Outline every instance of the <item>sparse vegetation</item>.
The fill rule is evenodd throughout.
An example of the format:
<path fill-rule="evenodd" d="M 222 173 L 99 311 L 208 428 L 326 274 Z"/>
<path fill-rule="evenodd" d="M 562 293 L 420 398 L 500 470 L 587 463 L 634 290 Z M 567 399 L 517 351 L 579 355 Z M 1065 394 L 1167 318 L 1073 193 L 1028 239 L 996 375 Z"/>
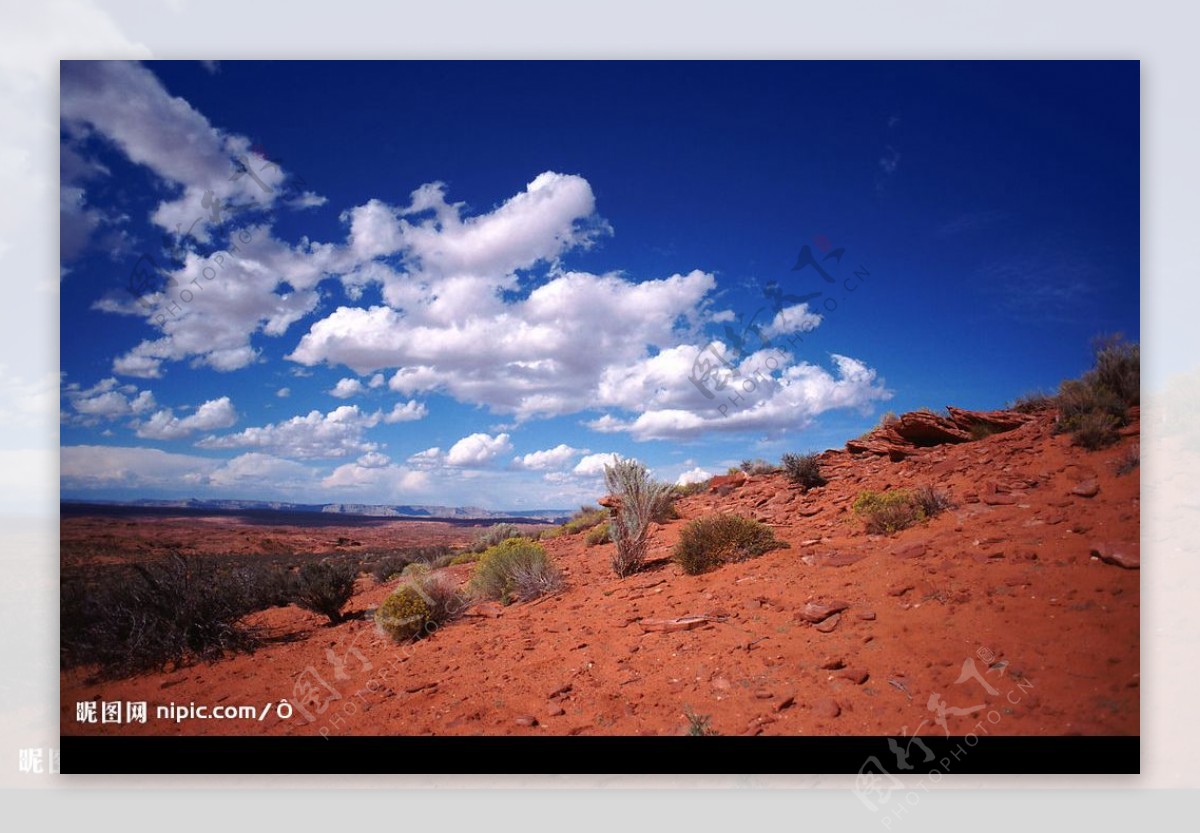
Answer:
<path fill-rule="evenodd" d="M 804 487 L 806 491 L 813 488 L 823 486 L 828 482 L 821 474 L 820 463 L 817 454 L 806 454 L 802 455 L 789 453 L 783 455 L 781 461 L 782 467 L 791 481 Z"/>
<path fill-rule="evenodd" d="M 953 508 L 954 504 L 949 494 L 945 491 L 929 485 L 925 485 L 914 490 L 912 494 L 913 501 L 926 518 L 932 518 L 947 509 Z"/>
<path fill-rule="evenodd" d="M 688 722 L 688 736 L 715 736 L 720 734 L 710 726 L 711 717 L 707 715 L 700 715 L 696 713 L 690 708 L 686 708 L 684 714 Z"/>
<path fill-rule="evenodd" d="M 1118 440 L 1117 430 L 1126 424 L 1128 407 L 1140 404 L 1140 349 L 1137 344 L 1124 342 L 1119 336 L 1099 338 L 1093 345 L 1094 359 L 1093 367 L 1077 380 L 1066 380 L 1060 386 L 1056 401 L 1059 410 L 1058 431 L 1070 433 L 1075 444 L 1091 450 L 1105 448 Z"/>
<path fill-rule="evenodd" d="M 610 525 L 607 521 L 599 524 L 592 528 L 587 534 L 585 538 L 585 544 L 588 546 L 597 546 L 603 544 L 611 543 L 612 539 Z"/>
<path fill-rule="evenodd" d="M 757 475 L 774 474 L 780 471 L 781 468 L 761 458 L 743 460 L 740 465 L 740 470 L 748 475 Z"/>
<path fill-rule="evenodd" d="M 293 601 L 302 608 L 326 616 L 331 624 L 340 623 L 343 619 L 342 610 L 353 594 L 357 571 L 351 563 L 340 561 L 322 561 L 303 564 L 297 576 Z"/>
<path fill-rule="evenodd" d="M 1116 469 L 1116 473 L 1118 476 L 1127 474 L 1140 467 L 1140 444 L 1132 444 L 1125 452 L 1117 462 Z"/>
<path fill-rule="evenodd" d="M 455 555 L 453 548 L 443 545 L 404 548 L 372 557 L 368 556 L 366 562 L 372 576 L 378 584 L 399 578 L 407 566 L 414 563 L 423 563 L 433 567 L 444 567 Z"/>
<path fill-rule="evenodd" d="M 276 597 L 278 574 L 261 573 L 271 583 L 266 589 L 245 584 L 248 574 L 239 575 L 231 571 L 212 572 L 200 559 L 174 555 L 159 563 L 132 566 L 121 581 L 98 585 L 76 579 L 62 584 L 60 613 L 62 658 L 64 666 L 97 665 L 100 677 L 115 677 L 198 660 L 214 660 L 231 652 L 252 650 L 257 644 L 256 634 L 239 620 Z"/>
<path fill-rule="evenodd" d="M 511 523 L 500 523 L 492 526 L 480 533 L 469 549 L 476 553 L 482 553 L 492 547 L 508 539 L 518 538 L 522 536 L 520 529 Z"/>
<path fill-rule="evenodd" d="M 700 574 L 728 562 L 734 562 L 761 555 L 771 550 L 787 546 L 776 538 L 770 528 L 762 523 L 735 514 L 718 514 L 691 521 L 684 527 L 673 554 L 673 559 L 689 574 Z"/>
<path fill-rule="evenodd" d="M 969 429 L 969 434 L 972 441 L 978 441 L 984 439 L 997 433 L 995 427 L 985 423 L 976 423 Z"/>
<path fill-rule="evenodd" d="M 890 490 L 879 493 L 866 490 L 859 494 L 852 506 L 853 511 L 863 519 L 868 533 L 877 534 L 890 534 L 906 528 L 926 518 L 924 510 L 917 502 L 913 493 L 908 490 Z"/>
<path fill-rule="evenodd" d="M 861 434 L 857 439 L 862 440 L 867 438 L 874 432 L 900 421 L 898 415 L 893 411 L 890 410 L 883 413 L 875 426 Z"/>
<path fill-rule="evenodd" d="M 458 616 L 467 605 L 468 599 L 458 588 L 453 581 L 442 575 L 431 574 L 414 578 L 398 587 L 375 612 L 375 622 L 380 631 L 397 642 L 401 642 L 429 635 L 442 625 Z"/>
<path fill-rule="evenodd" d="M 1056 407 L 1056 402 L 1053 395 L 1039 390 L 1021 395 L 1006 406 L 1010 410 L 1028 414 L 1048 410 Z"/>
<path fill-rule="evenodd" d="M 673 495 L 677 498 L 684 498 L 704 492 L 708 485 L 709 481 L 697 481 L 686 484 L 676 484 L 671 488 Z"/>
<path fill-rule="evenodd" d="M 479 559 L 470 586 L 474 593 L 485 598 L 498 600 L 507 605 L 517 601 L 527 600 L 562 589 L 564 583 L 561 572 L 554 566 L 544 548 L 526 537 L 506 540 L 485 551 Z"/>
<path fill-rule="evenodd" d="M 608 490 L 622 501 L 620 509 L 610 523 L 611 534 L 616 547 L 612 562 L 613 569 L 617 576 L 625 577 L 639 570 L 644 563 L 651 523 L 663 515 L 667 505 L 671 505 L 671 488 L 666 484 L 652 480 L 643 464 L 631 459 L 622 459 L 605 466 L 605 479 Z"/>
<path fill-rule="evenodd" d="M 565 523 L 560 528 L 562 535 L 572 535 L 592 528 L 608 518 L 608 510 L 593 506 L 583 506 Z"/>

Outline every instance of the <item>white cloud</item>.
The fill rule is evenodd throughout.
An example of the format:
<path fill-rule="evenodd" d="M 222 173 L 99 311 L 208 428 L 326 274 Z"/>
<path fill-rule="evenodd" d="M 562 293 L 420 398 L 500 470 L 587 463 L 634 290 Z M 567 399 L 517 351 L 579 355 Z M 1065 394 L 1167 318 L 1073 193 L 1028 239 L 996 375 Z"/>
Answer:
<path fill-rule="evenodd" d="M 338 407 L 324 415 L 316 409 L 303 416 L 296 416 L 288 420 L 259 427 L 249 427 L 238 433 L 207 437 L 195 444 L 200 448 L 217 449 L 252 448 L 287 457 L 305 459 L 335 458 L 374 451 L 378 445 L 363 439 L 364 430 L 378 424 L 380 417 L 379 413 L 363 414 L 356 405 Z"/>
<path fill-rule="evenodd" d="M 538 471 L 563 469 L 572 459 L 587 452 L 562 443 L 553 448 L 533 452 L 513 459 L 514 468 Z"/>
<path fill-rule="evenodd" d="M 690 484 L 706 482 L 713 477 L 713 473 L 707 471 L 699 467 L 697 467 L 680 474 L 675 483 L 681 486 L 685 486 Z"/>
<path fill-rule="evenodd" d="M 288 387 L 282 387 L 276 391 L 276 396 L 280 398 L 288 398 L 291 394 L 291 389 Z"/>
<path fill-rule="evenodd" d="M 763 336 L 768 339 L 796 332 L 809 332 L 819 326 L 822 321 L 822 316 L 810 310 L 807 303 L 803 303 L 786 307 L 776 313 L 771 323 L 765 326 L 761 330 Z"/>
<path fill-rule="evenodd" d="M 510 437 L 506 432 L 492 436 L 485 433 L 475 433 L 461 439 L 452 446 L 446 456 L 445 461 L 447 465 L 466 468 L 483 466 L 489 463 L 498 456 L 511 451 Z"/>
<path fill-rule="evenodd" d="M 207 401 L 198 408 L 194 414 L 181 418 L 175 416 L 172 409 L 164 409 L 154 413 L 147 421 L 134 423 L 138 437 L 159 440 L 173 440 L 185 437 L 195 432 L 227 428 L 237 423 L 238 415 L 227 395 L 218 399 Z"/>
<path fill-rule="evenodd" d="M 61 448 L 60 476 L 63 489 L 84 489 L 114 487 L 176 487 L 182 484 L 198 484 L 206 480 L 207 474 L 219 467 L 222 462 L 191 455 L 175 454 L 151 448 L 80 445 Z"/>
<path fill-rule="evenodd" d="M 152 72 L 136 63 L 117 61 L 63 61 L 60 72 L 60 114 L 64 128 L 70 136 L 84 136 L 93 131 L 116 145 L 132 162 L 145 166 L 183 192 L 159 204 L 151 219 L 164 230 L 189 229 L 198 240 L 207 241 L 210 219 L 202 208 L 203 196 L 210 192 L 225 203 L 237 205 L 271 205 L 286 178 L 280 167 L 268 165 L 268 159 L 251 150 L 248 138 L 219 130 L 182 98 L 171 96 Z M 245 158 L 253 175 L 235 176 L 234 158 Z"/>
<path fill-rule="evenodd" d="M 361 458 L 358 462 L 341 465 L 321 481 L 322 488 L 328 489 L 370 492 L 373 496 L 373 500 L 405 498 L 410 500 L 419 496 L 431 485 L 431 475 L 426 472 L 395 465 L 366 465 Z"/>
<path fill-rule="evenodd" d="M 835 354 L 831 356 L 837 374 L 807 362 L 778 364 L 778 357 L 791 358 L 781 352 L 760 351 L 745 358 L 738 366 L 739 377 L 723 374 L 724 389 L 711 389 L 714 396 L 705 409 L 692 410 L 669 407 L 645 409 L 633 420 L 622 420 L 608 414 L 588 423 L 589 428 L 602 432 L 627 432 L 637 440 L 674 439 L 693 437 L 710 432 L 778 432 L 804 429 L 816 416 L 833 409 L 847 408 L 865 410 L 878 401 L 889 399 L 891 395 L 875 372 L 859 360 Z M 771 357 L 776 359 L 778 370 L 769 372 Z M 716 343 L 722 353 L 729 353 L 723 344 Z"/>
<path fill-rule="evenodd" d="M 371 378 L 368 384 L 369 388 L 374 389 L 381 387 L 385 384 L 386 380 L 384 375 L 381 373 L 376 373 Z"/>
<path fill-rule="evenodd" d="M 268 485 L 274 489 L 302 489 L 312 482 L 314 474 L 311 469 L 299 463 L 259 452 L 248 452 L 234 458 L 210 473 L 207 478 L 207 485 L 216 488 L 254 488 Z"/>
<path fill-rule="evenodd" d="M 79 420 L 87 424 L 94 424 L 99 420 L 110 420 L 142 414 L 154 408 L 156 404 L 153 394 L 148 390 L 139 390 L 135 385 L 121 385 L 116 378 L 109 377 L 86 389 L 81 389 L 75 382 L 64 386 L 63 395 L 70 403 Z"/>
<path fill-rule="evenodd" d="M 586 477 L 595 477 L 604 475 L 605 466 L 613 466 L 621 457 L 614 453 L 596 453 L 584 456 L 571 472 L 575 475 Z"/>
<path fill-rule="evenodd" d="M 404 403 L 396 403 L 391 411 L 382 417 L 383 423 L 390 424 L 420 420 L 427 416 L 428 410 L 425 404 L 414 400 L 410 400 Z"/>
<path fill-rule="evenodd" d="M 352 397 L 362 393 L 365 389 L 361 381 L 355 378 L 342 378 L 336 384 L 328 393 L 335 397 L 344 399 Z"/>

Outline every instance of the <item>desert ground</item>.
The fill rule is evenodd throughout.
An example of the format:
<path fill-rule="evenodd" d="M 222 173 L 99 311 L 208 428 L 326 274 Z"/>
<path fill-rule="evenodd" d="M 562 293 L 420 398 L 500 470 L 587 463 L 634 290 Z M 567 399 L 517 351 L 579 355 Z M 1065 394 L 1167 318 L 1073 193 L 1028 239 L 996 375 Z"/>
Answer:
<path fill-rule="evenodd" d="M 673 735 L 703 729 L 718 734 L 848 735 L 965 734 L 981 722 L 989 732 L 1004 735 L 1139 734 L 1139 470 L 1129 464 L 1139 441 L 1136 409 L 1116 446 L 1088 452 L 1053 430 L 1053 414 L 992 413 L 1017 427 L 979 438 L 946 437 L 945 419 L 906 415 L 909 436 L 879 434 L 820 455 L 826 486 L 805 491 L 782 475 L 723 476 L 675 505 L 680 518 L 654 527 L 647 567 L 623 580 L 610 570 L 611 543 L 588 547 L 581 533 L 542 541 L 567 580 L 561 593 L 518 604 L 478 603 L 425 639 L 399 646 L 378 632 L 370 615 L 396 584 L 360 575 L 346 621 L 336 625 L 289 604 L 250 615 L 267 637 L 255 652 L 113 680 L 97 680 L 87 667 L 63 670 L 61 681 L 61 726 L 64 734 L 424 735 L 429 734 Z M 431 522 L 393 521 L 311 527 L 241 523 L 236 519 L 70 517 L 62 522 L 63 573 L 179 550 L 197 554 L 347 553 L 406 544 L 465 546 L 480 528 Z M 731 511 L 765 522 L 788 546 L 693 577 L 669 558 L 688 520 Z M 953 508 L 894 535 L 869 535 L 850 507 L 860 492 L 933 485 L 949 494 Z M 294 708 L 289 718 L 168 721 L 154 718 L 156 704 L 269 705 L 287 699 Z M 90 700 L 148 702 L 146 724 L 77 723 L 76 703 Z M 441 570 L 464 584 L 474 567 L 466 563 Z"/>

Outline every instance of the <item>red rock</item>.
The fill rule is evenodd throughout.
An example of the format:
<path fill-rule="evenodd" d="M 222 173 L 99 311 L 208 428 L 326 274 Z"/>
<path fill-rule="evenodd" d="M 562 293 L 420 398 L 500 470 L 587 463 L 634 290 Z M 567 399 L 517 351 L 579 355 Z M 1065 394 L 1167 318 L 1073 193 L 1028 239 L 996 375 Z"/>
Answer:
<path fill-rule="evenodd" d="M 605 496 L 598 501 L 598 504 L 602 507 L 609 509 L 614 513 L 620 512 L 622 502 L 619 496 L 612 495 L 610 494 Z"/>
<path fill-rule="evenodd" d="M 824 633 L 830 633 L 835 629 L 840 621 L 841 614 L 835 614 L 819 623 L 814 624 L 814 628 L 818 631 Z"/>
<path fill-rule="evenodd" d="M 768 690 L 761 689 L 754 692 L 754 696 L 756 699 L 763 700 L 769 700 L 774 698 L 774 694 Z"/>
<path fill-rule="evenodd" d="M 521 726 L 534 727 L 538 726 L 539 723 L 536 717 L 528 715 L 522 715 L 524 716 L 519 716 L 515 719 L 515 723 Z"/>
<path fill-rule="evenodd" d="M 913 589 L 913 585 L 909 583 L 897 583 L 889 588 L 887 592 L 889 595 L 897 597 L 901 596 Z"/>
<path fill-rule="evenodd" d="M 846 668 L 835 672 L 835 677 L 843 678 L 848 680 L 857 685 L 861 685 L 869 678 L 869 674 L 866 670 L 859 668 Z"/>
<path fill-rule="evenodd" d="M 820 668 L 824 670 L 835 670 L 844 668 L 846 662 L 841 658 L 829 658 L 820 664 Z"/>
<path fill-rule="evenodd" d="M 849 603 L 838 600 L 827 603 L 808 602 L 803 610 L 796 615 L 797 618 L 805 620 L 811 623 L 818 623 L 839 612 L 849 607 Z"/>
<path fill-rule="evenodd" d="M 813 706 L 813 711 L 817 716 L 831 719 L 838 717 L 841 713 L 841 708 L 837 702 L 830 698 L 822 698 L 815 702 Z"/>
<path fill-rule="evenodd" d="M 893 551 L 893 555 L 899 558 L 912 558 L 919 557 L 925 554 L 927 548 L 925 544 L 921 542 L 916 542 L 900 547 Z"/>
<path fill-rule="evenodd" d="M 1012 505 L 1017 503 L 1017 498 L 1011 494 L 1001 493 L 986 493 L 981 496 L 982 503 L 993 506 L 1002 505 Z"/>
<path fill-rule="evenodd" d="M 876 613 L 872 610 L 862 610 L 857 613 L 858 619 L 865 621 L 874 621 L 876 618 Z"/>
<path fill-rule="evenodd" d="M 709 482 L 709 493 L 725 494 L 732 489 L 742 486 L 747 480 L 746 475 L 742 472 L 737 472 L 732 474 L 713 477 Z"/>
<path fill-rule="evenodd" d="M 1096 556 L 1102 561 L 1125 569 L 1134 570 L 1140 569 L 1140 547 L 1139 543 L 1119 544 L 1104 542 L 1092 546 L 1091 554 Z"/>
<path fill-rule="evenodd" d="M 842 567 L 854 564 L 866 558 L 868 554 L 861 552 L 830 552 L 816 555 L 813 560 L 816 566 L 823 567 Z"/>
<path fill-rule="evenodd" d="M 776 704 L 775 709 L 777 711 L 782 711 L 789 708 L 795 704 L 795 693 L 791 693 L 783 698 Z"/>
<path fill-rule="evenodd" d="M 959 428 L 968 432 L 976 426 L 983 426 L 997 433 L 1013 430 L 1035 419 L 1034 415 L 1005 410 L 997 411 L 972 411 L 949 406 L 946 410 L 951 422 Z"/>
<path fill-rule="evenodd" d="M 1100 489 L 1098 482 L 1092 478 L 1079 483 L 1071 489 L 1071 494 L 1087 498 L 1093 497 L 1099 493 Z"/>
<path fill-rule="evenodd" d="M 565 714 L 565 710 L 559 704 L 553 704 L 547 708 L 547 714 L 552 717 L 561 716 Z"/>

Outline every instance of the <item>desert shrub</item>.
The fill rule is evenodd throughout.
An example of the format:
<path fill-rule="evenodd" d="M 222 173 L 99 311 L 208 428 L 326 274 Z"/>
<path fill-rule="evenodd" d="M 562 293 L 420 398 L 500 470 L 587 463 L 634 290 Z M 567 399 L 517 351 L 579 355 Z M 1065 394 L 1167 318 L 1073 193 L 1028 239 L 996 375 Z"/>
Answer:
<path fill-rule="evenodd" d="M 422 577 L 429 575 L 431 571 L 431 566 L 427 564 L 418 562 L 414 562 L 405 567 L 401 574 L 401 579 L 410 579 Z"/>
<path fill-rule="evenodd" d="M 819 458 L 816 454 L 809 454 L 801 455 L 789 453 L 783 455 L 781 461 L 783 469 L 792 482 L 802 485 L 806 490 L 825 485 L 828 481 L 821 475 Z"/>
<path fill-rule="evenodd" d="M 1094 366 L 1083 378 L 1094 387 L 1110 391 L 1127 407 L 1140 404 L 1140 348 L 1138 344 L 1126 342 L 1118 335 L 1099 338 L 1094 344 Z"/>
<path fill-rule="evenodd" d="M 303 563 L 297 576 L 293 600 L 301 608 L 326 616 L 332 625 L 342 621 L 342 610 L 353 594 L 357 573 L 353 565 L 342 561 L 324 561 Z"/>
<path fill-rule="evenodd" d="M 508 523 L 501 523 L 490 527 L 478 536 L 470 548 L 473 552 L 480 553 L 506 540 L 521 537 L 522 533 L 515 525 Z"/>
<path fill-rule="evenodd" d="M 743 460 L 740 465 L 740 470 L 748 475 L 756 475 L 773 474 L 779 472 L 779 467 L 761 458 Z"/>
<path fill-rule="evenodd" d="M 543 547 L 526 538 L 517 538 L 503 541 L 484 552 L 478 561 L 470 585 L 472 591 L 481 597 L 499 600 L 505 604 L 521 600 L 528 600 L 563 587 L 561 574 L 551 561 Z"/>
<path fill-rule="evenodd" d="M 913 493 L 907 490 L 891 490 L 880 493 L 869 491 L 862 491 L 852 505 L 852 510 L 863 519 L 868 533 L 879 534 L 890 534 L 906 528 L 924 519 L 925 515 L 924 511 L 915 499 Z"/>
<path fill-rule="evenodd" d="M 1053 395 L 1040 391 L 1033 391 L 1020 396 L 1006 406 L 1010 410 L 1028 414 L 1056 408 L 1056 401 Z"/>
<path fill-rule="evenodd" d="M 560 528 L 560 534 L 571 535 L 590 529 L 608 518 L 608 510 L 592 506 L 583 506 L 565 523 Z"/>
<path fill-rule="evenodd" d="M 595 546 L 612 542 L 610 526 L 607 521 L 593 527 L 587 534 L 585 538 L 585 542 L 587 546 Z"/>
<path fill-rule="evenodd" d="M 374 620 L 377 627 L 381 632 L 396 642 L 414 639 L 426 633 L 428 625 L 431 621 L 432 608 L 417 587 L 411 584 L 402 584 L 393 591 L 375 611 Z"/>
<path fill-rule="evenodd" d="M 704 491 L 708 485 L 708 481 L 700 481 L 684 484 L 676 484 L 670 489 L 676 498 L 683 498 L 698 494 Z"/>
<path fill-rule="evenodd" d="M 1059 408 L 1057 431 L 1071 433 L 1074 444 L 1093 450 L 1114 444 L 1119 437 L 1117 430 L 1126 423 L 1128 407 L 1140 404 L 1140 350 L 1138 345 L 1124 342 L 1118 337 L 1104 337 L 1094 342 L 1094 366 L 1077 380 L 1066 380 L 1061 384 L 1056 401 Z"/>
<path fill-rule="evenodd" d="M 726 475 L 729 476 L 738 474 L 742 471 L 740 467 L 736 466 L 732 466 L 727 468 Z"/>
<path fill-rule="evenodd" d="M 282 607 L 291 603 L 296 589 L 296 577 L 279 565 L 267 564 L 237 566 L 230 571 L 230 580 L 243 586 L 249 610 L 263 610 L 273 607 Z"/>
<path fill-rule="evenodd" d="M 96 664 L 101 677 L 116 677 L 163 667 L 167 663 L 181 664 L 198 660 L 214 660 L 230 652 L 252 650 L 258 643 L 255 633 L 238 621 L 259 607 L 270 594 L 245 583 L 245 576 L 213 570 L 197 558 L 174 555 L 159 564 L 135 565 L 116 582 L 90 583 L 72 579 L 62 584 L 60 618 L 62 662 L 67 666 Z"/>
<path fill-rule="evenodd" d="M 1084 412 L 1072 421 L 1071 437 L 1074 444 L 1089 450 L 1097 450 L 1112 445 L 1118 438 L 1117 430 L 1120 425 L 1120 420 L 1111 414 L 1100 410 Z"/>
<path fill-rule="evenodd" d="M 611 534 L 616 547 L 612 560 L 612 567 L 617 576 L 625 577 L 639 570 L 644 563 L 651 523 L 663 514 L 665 505 L 671 505 L 671 490 L 669 485 L 651 479 L 645 466 L 633 459 L 620 459 L 605 467 L 605 480 L 608 491 L 620 499 L 620 508 L 610 523 Z"/>
<path fill-rule="evenodd" d="M 401 554 L 391 554 L 376 560 L 372 566 L 371 573 L 376 582 L 381 583 L 390 581 L 399 577 L 412 560 L 409 556 Z"/>
<path fill-rule="evenodd" d="M 1140 467 L 1140 444 L 1132 444 L 1116 462 L 1116 475 L 1125 475 Z"/>
<path fill-rule="evenodd" d="M 930 518 L 954 506 L 952 499 L 947 492 L 929 485 L 916 488 L 912 493 L 912 500 L 924 517 Z"/>
<path fill-rule="evenodd" d="M 985 423 L 976 423 L 971 426 L 968 433 L 972 441 L 980 441 L 997 433 L 995 427 Z"/>
<path fill-rule="evenodd" d="M 759 522 L 734 514 L 719 514 L 691 521 L 684 527 L 673 554 L 673 559 L 689 574 L 699 574 L 725 563 L 754 557 L 787 545 L 776 539 L 770 528 Z"/>
<path fill-rule="evenodd" d="M 482 554 L 467 551 L 452 556 L 449 562 L 450 566 L 477 562 Z"/>
<path fill-rule="evenodd" d="M 686 708 L 684 713 L 685 717 L 688 721 L 688 736 L 715 736 L 720 734 L 715 729 L 710 726 L 711 716 L 698 714 L 689 708 Z"/>

